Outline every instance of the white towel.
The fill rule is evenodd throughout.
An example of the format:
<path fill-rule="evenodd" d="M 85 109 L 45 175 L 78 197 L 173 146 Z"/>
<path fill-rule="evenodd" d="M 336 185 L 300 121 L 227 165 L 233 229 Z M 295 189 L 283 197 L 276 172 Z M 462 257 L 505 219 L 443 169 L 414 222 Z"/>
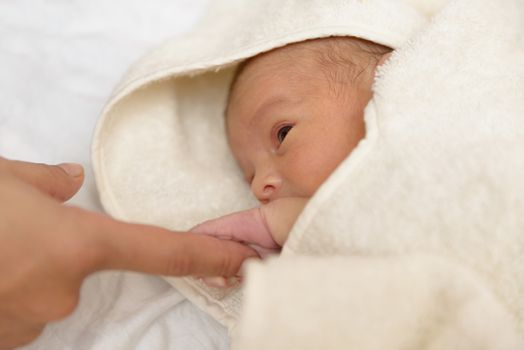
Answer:
<path fill-rule="evenodd" d="M 158 224 L 174 229 L 186 229 L 203 220 L 256 205 L 227 148 L 223 126 L 223 111 L 227 89 L 236 61 L 292 42 L 331 35 L 349 35 L 367 39 L 398 49 L 378 74 L 372 99 L 365 112 L 367 136 L 318 191 L 299 218 L 283 250 L 282 266 L 298 267 L 295 275 L 305 277 L 314 262 L 288 263 L 290 256 L 302 255 L 333 256 L 362 256 L 357 265 L 369 272 L 351 282 L 352 257 L 335 264 L 323 284 L 307 283 L 312 301 L 325 300 L 326 306 L 315 304 L 318 319 L 336 325 L 336 313 L 325 311 L 337 304 L 343 308 L 348 300 L 324 298 L 339 288 L 335 276 L 346 276 L 346 286 L 370 291 L 392 273 L 406 297 L 414 302 L 414 311 L 396 308 L 397 300 L 385 291 L 368 302 L 380 300 L 384 307 L 372 316 L 366 315 L 367 305 L 365 301 L 346 315 L 341 308 L 340 321 L 349 317 L 356 326 L 360 320 L 369 325 L 385 316 L 402 325 L 389 337 L 380 326 L 366 333 L 334 332 L 341 335 L 333 345 L 350 344 L 358 334 L 362 349 L 387 348 L 448 348 L 452 343 L 457 348 L 475 348 L 485 328 L 455 320 L 470 320 L 481 313 L 464 314 L 455 306 L 465 304 L 464 295 L 475 296 L 473 305 L 486 313 L 503 339 L 510 348 L 518 347 L 523 330 L 524 304 L 522 300 L 524 255 L 524 117 L 524 49 L 517 1 L 458 0 L 448 3 L 436 1 L 417 10 L 401 1 L 289 1 L 284 3 L 270 0 L 250 3 L 245 12 L 232 13 L 238 4 L 224 9 L 234 20 L 210 24 L 185 41 L 168 43 L 134 66 L 115 92 L 101 118 L 93 145 L 93 163 L 103 204 L 111 214 L 123 219 Z M 242 349 L 265 343 L 269 334 L 256 331 L 270 329 L 271 313 L 257 313 L 257 285 L 267 291 L 278 279 L 280 295 L 269 294 L 264 302 L 274 305 L 271 310 L 286 310 L 286 290 L 295 292 L 294 308 L 309 301 L 293 287 L 293 279 L 273 274 L 279 261 L 265 268 L 252 267 L 248 272 L 248 299 L 238 338 Z M 219 291 L 207 288 L 193 279 L 168 279 L 195 303 L 234 330 L 242 301 L 239 290 Z M 413 316 L 431 329 L 415 342 L 413 323 L 400 321 Z M 285 348 L 285 332 L 274 331 L 275 348 Z M 473 339 L 470 343 L 454 343 L 462 333 Z M 449 329 L 450 338 L 434 336 L 440 329 Z M 449 291 L 450 299 L 435 298 L 443 291 Z M 435 11 L 440 11 L 427 25 L 426 18 Z M 410 274 L 409 269 L 419 264 L 421 271 Z M 299 317 L 288 321 L 302 324 Z M 375 283 L 368 276 L 378 276 Z"/>
<path fill-rule="evenodd" d="M 392 47 L 399 47 L 425 23 L 424 17 L 402 1 L 381 0 L 363 1 L 334 1 L 328 6 L 322 0 L 292 1 L 284 2 L 271 0 L 267 1 L 221 1 L 202 22 L 201 29 L 183 40 L 170 41 L 145 57 L 132 67 L 116 89 L 101 117 L 93 143 L 93 166 L 102 202 L 107 212 L 121 219 L 155 224 L 178 230 L 187 229 L 207 219 L 256 205 L 256 201 L 250 193 L 228 149 L 223 129 L 225 100 L 235 62 L 288 43 L 318 37 L 333 35 L 354 35 Z M 207 287 L 194 279 L 168 279 L 198 305 L 229 327 L 233 327 L 239 315 L 241 296 L 239 289 L 223 291 Z"/>
<path fill-rule="evenodd" d="M 360 349 L 523 349 L 524 324 L 524 172 L 524 17 L 516 1 L 461 1 L 452 2 L 439 13 L 428 27 L 395 53 L 392 58 L 380 71 L 374 89 L 375 95 L 366 110 L 367 137 L 315 195 L 295 225 L 283 253 L 287 258 L 264 264 L 253 264 L 248 271 L 246 302 L 235 349 L 317 349 L 355 348 Z M 323 258 L 290 258 L 306 252 Z"/>

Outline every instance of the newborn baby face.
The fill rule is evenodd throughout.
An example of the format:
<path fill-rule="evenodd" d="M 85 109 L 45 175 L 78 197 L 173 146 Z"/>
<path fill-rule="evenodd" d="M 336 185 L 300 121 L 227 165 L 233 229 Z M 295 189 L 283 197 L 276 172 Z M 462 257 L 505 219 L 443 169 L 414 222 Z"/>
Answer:
<path fill-rule="evenodd" d="M 329 38 L 303 42 L 274 50 L 251 59 L 237 77 L 231 92 L 227 113 L 227 130 L 231 149 L 255 195 L 261 203 L 267 203 L 276 199 L 290 197 L 311 197 L 321 184 L 348 155 L 365 135 L 363 112 L 372 95 L 371 88 L 376 67 L 380 59 L 371 59 L 368 52 L 363 52 L 359 45 L 343 45 L 344 55 L 351 55 L 351 63 L 331 62 L 325 51 L 334 48 L 325 40 L 357 40 L 348 38 L 340 39 Z"/>

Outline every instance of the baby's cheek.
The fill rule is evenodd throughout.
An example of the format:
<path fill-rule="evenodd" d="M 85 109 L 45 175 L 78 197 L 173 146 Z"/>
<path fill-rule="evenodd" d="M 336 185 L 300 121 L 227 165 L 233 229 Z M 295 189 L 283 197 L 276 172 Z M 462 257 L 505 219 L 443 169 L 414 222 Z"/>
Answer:
<path fill-rule="evenodd" d="M 318 188 L 330 174 L 333 169 L 332 161 L 328 161 L 325 159 L 325 155 L 311 151 L 307 152 L 302 152 L 293 157 L 292 162 L 289 166 L 292 181 L 295 188 L 295 195 L 305 197 L 311 197 Z"/>
<path fill-rule="evenodd" d="M 308 151 L 296 156 L 294 160 L 295 164 L 294 166 L 295 172 L 294 177 L 299 183 L 303 196 L 311 197 L 321 185 L 325 182 L 338 166 L 350 153 L 350 151 L 346 145 L 340 145 L 335 147 L 318 147 L 310 149 Z"/>

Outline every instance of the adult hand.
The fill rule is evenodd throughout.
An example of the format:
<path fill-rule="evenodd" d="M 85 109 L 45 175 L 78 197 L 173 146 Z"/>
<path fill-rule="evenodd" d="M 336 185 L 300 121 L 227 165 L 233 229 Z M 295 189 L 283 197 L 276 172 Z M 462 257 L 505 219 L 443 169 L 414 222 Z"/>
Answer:
<path fill-rule="evenodd" d="M 83 170 L 79 165 L 67 164 L 53 166 L 0 159 L 0 349 L 9 349 L 26 343 L 36 338 L 48 322 L 65 317 L 75 309 L 78 301 L 81 284 L 85 277 L 94 272 L 107 269 L 122 269 L 154 274 L 178 276 L 188 275 L 211 276 L 235 276 L 245 258 L 258 256 L 251 248 L 238 243 L 198 234 L 174 232 L 157 227 L 119 222 L 104 215 L 60 204 L 75 194 L 83 182 Z"/>
<path fill-rule="evenodd" d="M 192 228 L 190 232 L 213 236 L 225 240 L 230 240 L 245 243 L 257 251 L 260 257 L 264 258 L 270 255 L 275 255 L 279 253 L 281 248 L 274 240 L 263 215 L 262 209 L 259 207 L 234 213 L 206 221 Z M 203 282 L 211 287 L 220 288 L 226 288 L 235 285 L 241 281 L 241 277 L 230 278 L 223 276 L 213 276 L 211 277 L 202 277 Z"/>
<path fill-rule="evenodd" d="M 258 207 L 247 210 L 241 211 L 206 221 L 190 229 L 191 232 L 208 235 L 225 240 L 230 240 L 249 244 L 252 248 L 256 250 L 261 257 L 280 253 L 281 248 L 273 238 L 268 225 L 264 217 L 262 209 Z"/>

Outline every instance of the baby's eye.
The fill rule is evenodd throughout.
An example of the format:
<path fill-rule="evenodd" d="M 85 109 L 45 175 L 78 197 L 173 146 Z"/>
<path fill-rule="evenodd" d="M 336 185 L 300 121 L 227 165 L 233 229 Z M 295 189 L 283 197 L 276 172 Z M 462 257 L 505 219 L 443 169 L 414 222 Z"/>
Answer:
<path fill-rule="evenodd" d="M 289 132 L 293 127 L 292 125 L 285 125 L 278 129 L 277 134 L 277 139 L 279 143 L 282 143 L 286 137 Z"/>

